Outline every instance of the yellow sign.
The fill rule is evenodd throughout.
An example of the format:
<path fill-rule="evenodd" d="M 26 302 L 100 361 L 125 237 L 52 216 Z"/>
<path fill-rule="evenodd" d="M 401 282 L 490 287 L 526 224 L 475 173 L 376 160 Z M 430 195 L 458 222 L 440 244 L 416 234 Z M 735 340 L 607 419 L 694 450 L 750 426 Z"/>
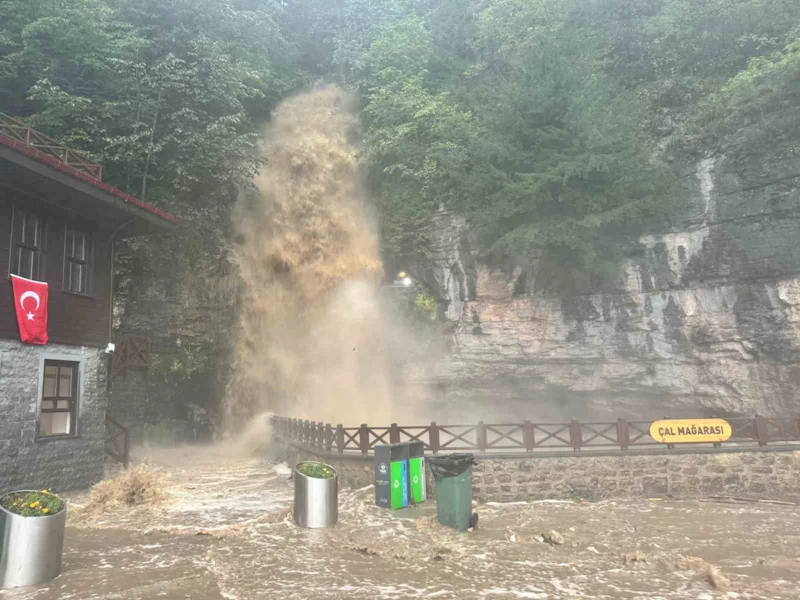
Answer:
<path fill-rule="evenodd" d="M 709 442 L 717 443 L 728 440 L 732 434 L 732 429 L 729 423 L 722 419 L 701 419 L 673 420 L 656 420 L 650 427 L 650 436 L 657 441 L 666 444 Z"/>

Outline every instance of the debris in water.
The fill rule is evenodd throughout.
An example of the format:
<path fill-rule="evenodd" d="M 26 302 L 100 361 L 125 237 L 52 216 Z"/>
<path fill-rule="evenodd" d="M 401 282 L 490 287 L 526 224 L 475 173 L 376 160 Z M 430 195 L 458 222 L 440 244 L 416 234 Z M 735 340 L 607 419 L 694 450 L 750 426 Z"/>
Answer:
<path fill-rule="evenodd" d="M 674 568 L 680 570 L 687 570 L 692 571 L 707 581 L 714 589 L 725 590 L 729 588 L 730 584 L 727 578 L 722 574 L 720 570 L 703 559 L 699 557 L 686 557 L 680 556 L 674 563 Z"/>
<path fill-rule="evenodd" d="M 175 526 L 156 526 L 143 530 L 143 535 L 162 534 L 178 534 L 185 535 L 210 536 L 219 539 L 223 539 L 239 537 L 249 530 L 255 525 L 262 524 L 273 524 L 280 523 L 287 519 L 292 511 L 292 507 L 286 507 L 280 510 L 267 513 L 255 518 L 228 526 L 215 528 Z"/>
<path fill-rule="evenodd" d="M 87 504 L 79 510 L 81 515 L 88 516 L 100 514 L 113 507 L 121 507 L 158 506 L 168 501 L 170 497 L 166 490 L 170 477 L 168 473 L 161 469 L 143 463 L 132 467 L 113 478 L 102 481 L 94 486 L 89 494 Z"/>
<path fill-rule="evenodd" d="M 565 540 L 563 536 L 558 532 L 554 530 L 542 534 L 543 541 L 549 544 L 554 545 L 560 545 L 564 544 Z"/>
<path fill-rule="evenodd" d="M 635 551 L 626 553 L 623 557 L 623 563 L 627 565 L 638 563 L 647 563 L 648 561 L 645 555 L 641 551 L 637 550 Z"/>
<path fill-rule="evenodd" d="M 367 556 L 373 556 L 405 561 L 406 560 L 419 560 L 421 557 L 413 552 L 411 548 L 394 540 L 384 540 L 376 539 L 369 541 L 359 541 L 351 538 L 347 538 L 342 545 L 343 548 L 354 551 Z"/>
<path fill-rule="evenodd" d="M 442 561 L 451 556 L 452 556 L 453 552 L 451 549 L 444 547 L 439 547 L 434 550 L 434 552 L 432 556 L 432 560 L 437 561 Z"/>
<path fill-rule="evenodd" d="M 705 570 L 704 575 L 709 584 L 716 589 L 725 590 L 729 588 L 729 581 L 716 566 L 708 565 L 707 569 Z"/>

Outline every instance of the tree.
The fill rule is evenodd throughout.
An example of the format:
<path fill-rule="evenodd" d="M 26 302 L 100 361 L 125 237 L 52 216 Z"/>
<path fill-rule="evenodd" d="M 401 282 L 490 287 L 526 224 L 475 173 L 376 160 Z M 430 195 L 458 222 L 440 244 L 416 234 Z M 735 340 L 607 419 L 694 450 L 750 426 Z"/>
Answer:
<path fill-rule="evenodd" d="M 639 128 L 642 108 L 635 95 L 613 89 L 611 83 L 595 75 L 601 36 L 574 17 L 582 4 L 539 0 L 502 0 L 476 13 L 474 26 L 456 29 L 471 34 L 467 43 L 456 44 L 447 35 L 439 35 L 454 57 L 435 47 L 428 20 L 418 16 L 405 17 L 384 29 L 360 60 L 365 91 L 366 159 L 385 219 L 384 244 L 407 255 L 424 240 L 424 217 L 443 206 L 467 215 L 486 244 L 519 254 L 543 249 L 573 264 L 592 269 L 597 258 L 614 258 L 627 249 L 620 231 L 632 240 L 646 219 L 667 206 L 674 177 Z M 471 55 L 473 63 L 453 88 L 452 68 Z"/>
<path fill-rule="evenodd" d="M 684 137 L 680 139 L 684 149 L 724 147 L 726 151 L 740 159 L 763 164 L 794 160 L 800 157 L 800 101 L 800 27 L 787 34 L 785 46 L 772 54 L 751 59 L 747 67 L 734 75 L 717 91 L 704 99 L 696 116 L 683 130 Z M 790 170 L 789 175 L 784 174 L 783 178 L 794 178 L 800 176 L 797 169 Z"/>

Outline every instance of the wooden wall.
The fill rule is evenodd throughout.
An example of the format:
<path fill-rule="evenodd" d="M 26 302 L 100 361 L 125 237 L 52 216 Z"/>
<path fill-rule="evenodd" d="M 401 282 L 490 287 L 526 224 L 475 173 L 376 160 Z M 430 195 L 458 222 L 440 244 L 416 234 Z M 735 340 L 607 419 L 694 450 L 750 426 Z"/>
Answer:
<path fill-rule="evenodd" d="M 45 240 L 45 264 L 44 280 L 49 283 L 48 330 L 50 342 L 104 348 L 108 341 L 109 321 L 109 306 L 111 299 L 110 265 L 111 257 L 108 228 L 101 223 L 84 222 L 87 229 L 93 229 L 94 261 L 90 277 L 93 281 L 90 296 L 83 296 L 64 291 L 63 287 L 64 271 L 64 239 L 67 214 L 56 208 L 22 195 L 0 185 L 0 338 L 19 339 L 13 296 L 9 274 L 9 257 L 11 249 L 11 227 L 13 206 L 16 202 L 21 209 L 36 212 L 45 218 L 46 235 Z"/>

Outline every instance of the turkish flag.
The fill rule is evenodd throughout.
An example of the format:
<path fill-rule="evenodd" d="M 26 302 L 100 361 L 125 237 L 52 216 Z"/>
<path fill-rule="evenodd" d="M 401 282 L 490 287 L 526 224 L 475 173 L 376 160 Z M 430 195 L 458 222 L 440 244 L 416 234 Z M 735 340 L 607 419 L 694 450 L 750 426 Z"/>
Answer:
<path fill-rule="evenodd" d="M 43 345 L 48 343 L 47 323 L 48 293 L 48 284 L 44 282 L 34 281 L 14 275 L 11 276 L 16 312 L 21 342 L 26 343 Z"/>

